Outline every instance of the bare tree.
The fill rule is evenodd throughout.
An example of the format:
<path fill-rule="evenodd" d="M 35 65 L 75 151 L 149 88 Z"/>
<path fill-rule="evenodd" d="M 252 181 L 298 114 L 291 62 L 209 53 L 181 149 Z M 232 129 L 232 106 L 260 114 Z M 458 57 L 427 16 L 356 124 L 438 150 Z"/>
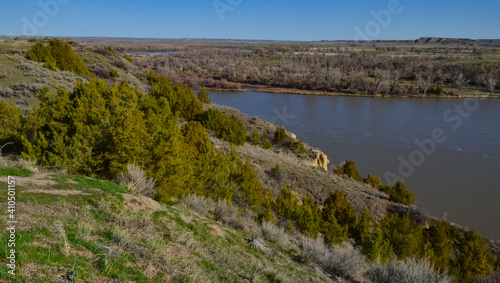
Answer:
<path fill-rule="evenodd" d="M 497 79 L 492 76 L 489 76 L 487 80 L 487 83 L 488 89 L 490 93 L 490 95 L 492 95 L 495 89 L 497 83 Z"/>
<path fill-rule="evenodd" d="M 380 84 L 388 80 L 391 75 L 390 71 L 388 70 L 384 70 L 376 69 L 374 73 L 374 80 L 372 83 L 372 87 L 371 91 L 373 94 L 377 93 L 378 87 L 379 89 Z"/>
<path fill-rule="evenodd" d="M 393 94 L 399 82 L 400 77 L 400 73 L 399 70 L 395 69 L 390 72 L 389 83 L 388 81 L 389 87 L 389 93 Z"/>
<path fill-rule="evenodd" d="M 461 89 L 461 88 L 466 85 L 471 81 L 467 79 L 466 78 L 461 71 L 454 80 L 455 84 L 458 89 L 459 93 Z"/>
<path fill-rule="evenodd" d="M 421 93 L 426 94 L 430 86 L 433 82 L 435 77 L 433 73 L 419 73 L 421 74 L 417 74 L 416 78 L 417 80 L 417 84 Z"/>

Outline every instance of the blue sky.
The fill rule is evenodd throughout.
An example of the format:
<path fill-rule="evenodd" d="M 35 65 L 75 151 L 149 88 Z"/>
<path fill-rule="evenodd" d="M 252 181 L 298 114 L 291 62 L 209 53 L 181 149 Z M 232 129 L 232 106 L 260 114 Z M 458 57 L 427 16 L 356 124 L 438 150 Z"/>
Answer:
<path fill-rule="evenodd" d="M 445 37 L 500 38 L 500 0 L 481 0 L 471 1 L 449 0 L 317 0 L 310 1 L 280 0 L 150 0 L 137 1 L 123 0 L 118 1 L 76 0 L 0 0 L 0 35 L 87 36 L 174 38 L 223 38 L 246 39 L 304 40 L 398 39 L 415 39 L 422 36 Z"/>

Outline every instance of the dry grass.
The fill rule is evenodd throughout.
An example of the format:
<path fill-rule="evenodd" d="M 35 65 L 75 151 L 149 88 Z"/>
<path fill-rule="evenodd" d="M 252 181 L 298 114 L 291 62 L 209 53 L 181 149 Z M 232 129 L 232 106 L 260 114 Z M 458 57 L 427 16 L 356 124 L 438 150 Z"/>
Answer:
<path fill-rule="evenodd" d="M 264 221 L 256 232 L 257 235 L 265 240 L 275 243 L 281 247 L 286 247 L 289 243 L 289 238 L 284 229 L 280 228 L 273 224 L 268 222 Z"/>
<path fill-rule="evenodd" d="M 365 258 L 359 250 L 355 248 L 348 242 L 341 245 L 330 248 L 325 245 L 322 239 L 313 239 L 304 237 L 300 239 L 299 246 L 302 252 L 302 256 L 303 260 L 312 262 L 320 266 L 324 270 L 337 276 L 341 276 L 344 278 L 357 281 L 362 281 L 367 267 Z"/>
<path fill-rule="evenodd" d="M 423 282 L 446 283 L 453 281 L 445 274 L 434 271 L 432 264 L 425 260 L 416 260 L 411 258 L 404 261 L 393 260 L 385 264 L 377 263 L 371 266 L 366 275 L 373 283 L 397 282 L 418 283 Z"/>
<path fill-rule="evenodd" d="M 19 169 L 26 169 L 30 170 L 34 172 L 38 172 L 39 170 L 37 166 L 37 160 L 29 160 L 21 158 L 17 156 L 12 155 L 2 156 L 1 153 L 1 149 L 0 151 L 0 167 L 7 167 Z"/>
<path fill-rule="evenodd" d="M 227 203 L 225 199 L 219 201 L 216 206 L 213 213 L 214 215 L 214 219 L 235 228 L 239 229 L 243 227 L 243 225 L 237 220 L 238 212 L 237 208 L 232 205 Z"/>
<path fill-rule="evenodd" d="M 191 195 L 190 195 L 182 200 L 183 203 L 189 208 L 201 215 L 205 216 L 211 208 L 215 206 L 215 202 L 211 199 L 209 198 L 205 198 L 198 196 L 195 194 Z"/>
<path fill-rule="evenodd" d="M 137 194 L 146 196 L 152 198 L 154 198 L 156 191 L 154 190 L 155 180 L 146 176 L 144 172 L 141 168 L 134 164 L 128 164 L 126 171 L 122 172 L 120 176 L 114 181 L 120 185 Z"/>

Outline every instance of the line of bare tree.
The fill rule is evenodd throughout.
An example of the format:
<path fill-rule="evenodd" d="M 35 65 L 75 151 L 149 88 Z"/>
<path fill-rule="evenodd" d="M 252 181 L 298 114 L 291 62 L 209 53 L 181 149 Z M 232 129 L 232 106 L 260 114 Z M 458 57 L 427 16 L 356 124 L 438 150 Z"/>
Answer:
<path fill-rule="evenodd" d="M 149 68 L 166 75 L 175 81 L 194 87 L 209 87 L 234 88 L 242 84 L 257 84 L 277 87 L 334 92 L 369 94 L 398 95 L 405 96 L 409 95 L 436 94 L 451 95 L 459 93 L 464 87 L 473 87 L 481 91 L 487 91 L 492 95 L 500 81 L 500 63 L 477 59 L 476 54 L 471 52 L 470 59 L 445 53 L 435 55 L 430 53 L 422 54 L 386 52 L 392 50 L 363 51 L 338 48 L 320 52 L 312 52 L 308 49 L 296 48 L 292 46 L 281 46 L 266 48 L 259 47 L 248 50 L 205 50 L 201 52 L 164 55 L 137 56 L 133 63 L 144 68 Z M 447 90 L 446 87 L 454 87 L 453 91 Z"/>

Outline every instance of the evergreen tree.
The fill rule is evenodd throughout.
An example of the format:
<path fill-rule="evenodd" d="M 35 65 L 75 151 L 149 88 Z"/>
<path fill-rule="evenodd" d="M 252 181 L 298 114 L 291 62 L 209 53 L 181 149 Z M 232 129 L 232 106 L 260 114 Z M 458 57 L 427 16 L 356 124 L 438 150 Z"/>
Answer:
<path fill-rule="evenodd" d="M 234 184 L 230 180 L 230 176 L 231 174 L 227 159 L 221 152 L 218 152 L 209 159 L 209 168 L 203 173 L 207 174 L 207 180 L 203 189 L 205 193 L 204 195 L 218 201 L 225 199 L 228 203 L 232 203 L 233 196 L 234 192 Z"/>
<path fill-rule="evenodd" d="M 415 196 L 413 192 L 412 192 L 399 180 L 394 186 L 390 186 L 385 184 L 381 184 L 378 188 L 380 191 L 384 192 L 389 195 L 390 200 L 396 202 L 401 203 L 405 205 L 410 205 L 414 204 L 415 200 Z"/>
<path fill-rule="evenodd" d="M 348 160 L 341 166 L 336 167 L 338 168 L 333 169 L 333 173 L 337 174 L 338 175 L 342 175 L 344 174 L 353 179 L 357 181 L 362 182 L 363 180 L 360 173 L 356 168 L 356 165 L 354 161 L 350 161 Z"/>
<path fill-rule="evenodd" d="M 157 199 L 162 202 L 170 203 L 174 202 L 187 195 L 193 193 L 190 184 L 192 180 L 193 171 L 188 154 L 187 146 L 182 142 L 182 138 L 176 120 L 170 120 L 167 128 L 157 133 L 152 145 L 151 154 L 151 163 L 147 168 L 148 173 L 156 179 L 157 187 Z"/>
<path fill-rule="evenodd" d="M 22 148 L 21 138 L 22 134 L 21 130 L 22 128 L 22 124 L 24 119 L 22 115 L 21 111 L 18 107 L 14 106 L 10 106 L 6 101 L 0 101 L 0 124 L 2 125 L 0 128 L 0 154 L 3 154 L 7 152 L 12 153 L 19 153 Z"/>
<path fill-rule="evenodd" d="M 459 244 L 458 251 L 458 255 L 453 263 L 455 271 L 454 271 L 462 281 L 471 281 L 480 277 L 488 277 L 493 270 L 494 266 L 494 258 L 488 245 L 484 238 L 475 230 L 465 233 L 464 239 Z"/>
<path fill-rule="evenodd" d="M 317 238 L 318 234 L 320 230 L 321 218 L 321 211 L 313 197 L 307 195 L 303 197 L 302 202 L 296 223 L 300 231 L 305 235 L 312 238 Z"/>
<path fill-rule="evenodd" d="M 330 192 L 323 205 L 323 213 L 333 214 L 339 225 L 343 226 L 345 230 L 349 231 L 353 231 L 355 227 L 358 220 L 355 207 L 349 202 L 347 194 L 338 190 L 334 192 Z"/>
<path fill-rule="evenodd" d="M 326 213 L 324 209 L 322 212 L 322 219 L 321 226 L 320 230 L 323 235 L 325 244 L 332 246 L 340 244 L 347 240 L 348 236 L 347 233 L 347 229 L 338 224 L 337 220 L 333 213 Z"/>
<path fill-rule="evenodd" d="M 256 129 L 253 129 L 248 139 L 251 144 L 259 146 L 261 143 L 260 135 Z"/>
<path fill-rule="evenodd" d="M 246 140 L 246 130 L 241 122 L 238 118 L 233 115 L 229 117 L 223 113 L 215 109 L 210 109 L 197 116 L 197 120 L 201 122 L 205 128 L 212 130 L 216 132 L 218 138 L 221 138 L 231 143 L 238 145 L 243 145 Z"/>
<path fill-rule="evenodd" d="M 184 137 L 184 141 L 191 147 L 193 153 L 197 156 L 201 154 L 202 155 L 210 154 L 214 152 L 214 150 L 207 133 L 205 129 L 199 122 L 195 121 L 190 121 L 181 128 L 181 132 Z"/>
<path fill-rule="evenodd" d="M 453 242 L 450 238 L 449 240 L 447 231 L 450 226 L 445 220 L 440 222 L 434 222 L 430 224 L 428 228 L 424 229 L 424 236 L 430 244 L 433 251 L 433 257 L 430 258 L 436 269 L 443 271 L 447 270 L 449 266 L 452 252 L 453 252 Z"/>
<path fill-rule="evenodd" d="M 375 189 L 378 189 L 382 184 L 382 183 L 379 177 L 371 174 L 368 174 L 367 178 L 364 178 L 363 181 L 365 183 L 371 187 Z"/>
<path fill-rule="evenodd" d="M 292 191 L 291 189 L 286 186 L 281 189 L 278 196 L 276 200 L 276 215 L 280 218 L 287 220 L 296 221 L 300 214 L 300 207 L 298 203 L 298 199 L 296 195 Z"/>
<path fill-rule="evenodd" d="M 56 59 L 56 65 L 59 70 L 64 71 L 69 71 L 79 76 L 90 76 L 90 73 L 80 56 L 74 53 L 73 48 L 69 44 L 57 39 L 56 39 L 49 42 L 47 47 L 50 51 L 52 57 Z"/>
<path fill-rule="evenodd" d="M 286 132 L 285 128 L 284 128 L 280 126 L 278 127 L 277 127 L 275 132 L 274 135 L 274 136 L 276 143 L 281 143 L 285 141 L 288 137 L 288 136 Z"/>
<path fill-rule="evenodd" d="M 385 239 L 388 239 L 398 259 L 404 259 L 410 257 L 420 258 L 422 254 L 422 249 L 424 242 L 421 224 L 411 220 L 408 214 L 400 217 L 398 213 L 387 213 L 385 217 L 381 222 L 381 226 Z"/>
<path fill-rule="evenodd" d="M 46 47 L 43 43 L 39 42 L 35 44 L 31 47 L 31 49 L 27 52 L 26 57 L 26 59 L 38 62 L 44 63 L 44 67 L 50 70 L 55 71 L 57 70 L 56 64 L 56 60 L 52 55 L 50 49 Z"/>
<path fill-rule="evenodd" d="M 211 98 L 209 97 L 209 93 L 206 88 L 205 90 L 204 88 L 200 90 L 200 91 L 197 95 L 198 98 L 202 103 L 209 104 L 211 103 Z"/>
<path fill-rule="evenodd" d="M 398 180 L 398 181 L 392 188 L 392 192 L 390 196 L 391 201 L 393 201 L 406 205 L 410 205 L 414 204 L 415 200 L 415 196 L 414 193 L 409 190 L 401 181 L 402 180 Z"/>
<path fill-rule="evenodd" d="M 321 230 L 324 236 L 326 243 L 332 245 L 339 244 L 346 240 L 350 233 L 353 233 L 357 221 L 356 210 L 348 201 L 347 195 L 339 191 L 331 192 L 323 204 L 322 215 L 322 228 Z"/>

